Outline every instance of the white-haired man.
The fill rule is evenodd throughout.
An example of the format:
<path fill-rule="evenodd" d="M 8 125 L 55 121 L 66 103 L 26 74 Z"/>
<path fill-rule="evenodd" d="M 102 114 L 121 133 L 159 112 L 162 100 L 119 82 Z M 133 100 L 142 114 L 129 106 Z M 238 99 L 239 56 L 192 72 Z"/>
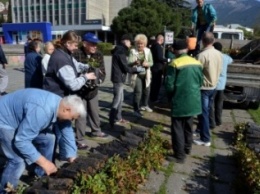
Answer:
<path fill-rule="evenodd" d="M 37 176 L 41 176 L 45 174 L 49 175 L 56 172 L 57 168 L 52 161 L 55 142 L 55 136 L 52 130 L 52 125 L 57 124 L 61 134 L 59 147 L 60 153 L 60 157 L 66 159 L 70 162 L 73 162 L 77 154 L 77 146 L 76 146 L 74 133 L 71 125 L 71 121 L 81 116 L 85 116 L 86 114 L 85 108 L 81 98 L 75 95 L 68 96 L 63 98 L 53 93 L 37 89 L 22 89 L 4 96 L 0 100 L 0 141 L 3 152 L 7 159 L 7 162 L 1 176 L 0 189 L 0 193 L 3 192 L 4 188 L 9 181 L 15 188 L 25 168 L 25 161 L 28 165 L 37 164 L 34 170 Z"/>

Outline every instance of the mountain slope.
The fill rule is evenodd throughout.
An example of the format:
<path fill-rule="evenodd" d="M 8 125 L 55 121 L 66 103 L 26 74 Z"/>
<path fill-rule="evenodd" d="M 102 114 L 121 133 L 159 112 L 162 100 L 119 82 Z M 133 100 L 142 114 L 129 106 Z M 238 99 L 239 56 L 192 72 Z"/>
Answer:
<path fill-rule="evenodd" d="M 252 27 L 257 24 L 259 25 L 260 23 L 260 2 L 256 0 L 209 0 L 205 0 L 206 3 L 210 3 L 213 5 L 217 12 L 218 18 L 217 24 L 221 25 L 234 24 L 240 24 L 247 27 Z M 197 5 L 196 4 L 194 0 L 190 0 L 191 3 L 193 8 Z"/>

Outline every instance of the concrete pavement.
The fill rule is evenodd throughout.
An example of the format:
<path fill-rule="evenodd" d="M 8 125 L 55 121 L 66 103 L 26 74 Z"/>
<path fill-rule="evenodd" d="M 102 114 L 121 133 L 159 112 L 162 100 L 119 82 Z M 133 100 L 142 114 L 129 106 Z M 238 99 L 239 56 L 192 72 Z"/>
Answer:
<path fill-rule="evenodd" d="M 223 125 L 214 129 L 212 132 L 212 143 L 211 147 L 207 147 L 194 145 L 191 154 L 188 156 L 185 164 L 176 164 L 165 161 L 163 169 L 156 172 L 152 172 L 144 185 L 139 188 L 138 194 L 153 194 L 151 193 L 169 194 L 232 194 L 236 193 L 233 184 L 236 174 L 235 162 L 232 157 L 232 153 L 233 149 L 231 144 L 233 136 L 234 126 L 235 123 L 245 121 L 253 121 L 246 111 L 237 109 L 231 108 L 225 109 L 223 113 Z M 141 125 L 149 128 L 157 124 L 163 125 L 164 129 L 162 133 L 166 138 L 170 139 L 170 109 L 167 107 L 153 106 L 154 112 L 152 113 L 144 113 L 144 117 L 140 119 L 135 118 L 132 114 L 132 108 L 131 104 L 132 100 L 132 89 L 126 85 L 125 96 L 125 101 L 123 105 L 123 116 L 134 125 Z M 130 129 L 132 125 L 118 126 L 113 130 L 111 130 L 108 124 L 108 115 L 112 98 L 112 84 L 110 81 L 111 57 L 105 57 L 105 61 L 107 74 L 106 80 L 99 90 L 100 116 L 102 123 L 101 129 L 111 135 L 108 139 L 103 141 L 90 138 L 86 135 L 86 141 L 90 147 L 95 147 L 112 139 L 117 138 L 118 132 L 125 128 Z M 9 76 L 9 83 L 7 93 L 24 87 L 24 73 L 22 67 L 11 63 L 7 68 Z M 85 151 L 79 151 L 79 153 L 85 153 Z M 87 134 L 90 130 L 87 127 Z"/>

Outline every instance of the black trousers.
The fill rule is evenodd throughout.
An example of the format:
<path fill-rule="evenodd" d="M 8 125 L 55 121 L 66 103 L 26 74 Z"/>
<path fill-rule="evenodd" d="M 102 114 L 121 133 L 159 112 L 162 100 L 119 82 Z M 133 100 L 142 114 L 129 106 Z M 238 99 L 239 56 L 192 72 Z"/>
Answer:
<path fill-rule="evenodd" d="M 213 99 L 214 97 L 212 105 L 210 108 L 210 119 L 209 117 L 210 123 L 210 128 L 213 128 L 222 124 L 222 112 L 223 108 L 224 94 L 224 90 L 216 90 L 215 95 L 214 94 Z"/>
<path fill-rule="evenodd" d="M 193 116 L 189 117 L 172 117 L 171 120 L 172 120 L 171 129 L 172 146 L 174 153 L 175 157 L 179 159 L 184 159 L 185 157 L 185 151 L 191 150 L 192 146 L 193 136 L 192 125 L 193 127 Z"/>
<path fill-rule="evenodd" d="M 163 71 L 161 70 L 157 70 L 159 71 L 152 71 L 152 78 L 151 85 L 150 100 L 152 102 L 157 101 L 158 99 L 159 94 L 161 85 L 162 83 L 162 79 Z"/>

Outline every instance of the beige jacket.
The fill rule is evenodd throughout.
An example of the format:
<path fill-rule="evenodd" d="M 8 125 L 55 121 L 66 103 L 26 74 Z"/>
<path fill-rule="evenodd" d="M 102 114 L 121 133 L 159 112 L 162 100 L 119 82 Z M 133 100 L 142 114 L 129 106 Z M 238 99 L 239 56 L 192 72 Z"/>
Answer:
<path fill-rule="evenodd" d="M 203 75 L 204 75 L 202 88 L 200 89 L 204 90 L 208 90 L 215 89 L 217 85 L 220 74 L 222 70 L 223 58 L 223 56 L 221 52 L 217 50 L 212 46 L 211 46 L 204 48 L 202 52 L 198 54 L 198 59 L 201 63 L 203 66 Z"/>
<path fill-rule="evenodd" d="M 146 87 L 149 87 L 151 83 L 151 72 L 150 68 L 153 64 L 153 60 L 151 51 L 148 47 L 144 48 L 145 61 L 147 61 L 149 65 L 149 66 L 146 70 L 146 78 L 145 76 Z M 138 51 L 134 48 L 135 49 L 131 49 L 130 52 L 128 60 L 129 65 L 132 65 L 138 58 Z M 131 77 L 131 86 L 134 88 L 137 76 L 137 74 L 132 74 Z"/>

